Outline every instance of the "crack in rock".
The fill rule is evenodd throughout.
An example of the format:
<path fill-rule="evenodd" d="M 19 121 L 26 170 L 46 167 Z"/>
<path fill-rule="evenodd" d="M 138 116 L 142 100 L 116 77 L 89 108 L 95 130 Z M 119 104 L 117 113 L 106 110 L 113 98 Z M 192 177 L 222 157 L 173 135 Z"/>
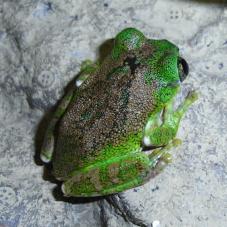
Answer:
<path fill-rule="evenodd" d="M 127 223 L 131 223 L 137 226 L 145 227 L 152 226 L 147 223 L 146 223 L 142 220 L 136 217 L 135 216 L 130 210 L 130 207 L 126 200 L 119 194 L 111 196 L 110 196 L 106 198 L 106 200 L 109 204 L 110 206 L 114 208 L 115 213 L 121 216 Z"/>

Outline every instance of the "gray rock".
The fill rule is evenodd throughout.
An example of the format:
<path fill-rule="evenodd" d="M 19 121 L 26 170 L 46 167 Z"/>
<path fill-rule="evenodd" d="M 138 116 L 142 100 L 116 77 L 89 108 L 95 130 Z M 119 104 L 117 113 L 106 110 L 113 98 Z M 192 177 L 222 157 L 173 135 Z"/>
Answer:
<path fill-rule="evenodd" d="M 226 1 L 147 0 L 137 1 L 89 1 L 57 0 L 53 1 L 15 0 L 1 0 L 0 7 L 0 144 L 0 226 L 14 227 L 39 226 L 74 226 L 78 227 L 95 226 L 152 226 L 194 226 L 209 226 L 224 227 L 227 222 L 227 168 L 226 159 L 227 135 L 226 131 L 227 121 L 227 12 Z M 183 141 L 183 145 L 173 151 L 174 161 L 159 175 L 142 186 L 108 198 L 80 199 L 64 198 L 59 191 L 58 184 L 50 175 L 47 167 L 43 167 L 37 157 L 48 120 L 53 107 L 64 93 L 64 89 L 79 71 L 81 60 L 98 58 L 98 48 L 104 41 L 113 37 L 124 27 L 137 27 L 150 37 L 167 39 L 177 44 L 190 65 L 190 75 L 184 84 L 182 94 L 193 88 L 200 92 L 200 98 L 183 119 L 178 135 Z"/>

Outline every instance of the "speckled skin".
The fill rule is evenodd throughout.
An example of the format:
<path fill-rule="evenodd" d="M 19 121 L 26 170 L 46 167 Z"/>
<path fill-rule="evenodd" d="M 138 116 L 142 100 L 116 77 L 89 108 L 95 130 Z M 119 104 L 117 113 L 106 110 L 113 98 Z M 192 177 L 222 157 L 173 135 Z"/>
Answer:
<path fill-rule="evenodd" d="M 63 191 L 66 195 L 75 196 L 90 196 L 105 195 L 119 192 L 142 184 L 162 169 L 162 161 L 168 162 L 170 157 L 166 151 L 174 144 L 174 140 L 181 117 L 188 107 L 197 98 L 194 93 L 190 94 L 181 107 L 175 113 L 172 109 L 173 98 L 179 90 L 179 83 L 181 79 L 183 68 L 179 61 L 179 51 L 175 45 L 166 40 L 149 40 L 139 31 L 133 28 L 128 28 L 119 33 L 115 39 L 115 44 L 111 53 L 99 66 L 88 63 L 83 68 L 80 78 L 83 82 L 81 86 L 70 91 L 62 101 L 49 127 L 42 153 L 46 160 L 53 160 L 53 175 L 58 179 L 64 181 Z M 55 129 L 57 133 L 56 143 L 52 134 Z M 145 135 L 149 143 L 142 142 Z M 159 125 L 160 118 L 164 119 L 163 123 Z M 55 127 L 58 120 L 59 124 Z M 54 144 L 56 144 L 54 153 Z"/>

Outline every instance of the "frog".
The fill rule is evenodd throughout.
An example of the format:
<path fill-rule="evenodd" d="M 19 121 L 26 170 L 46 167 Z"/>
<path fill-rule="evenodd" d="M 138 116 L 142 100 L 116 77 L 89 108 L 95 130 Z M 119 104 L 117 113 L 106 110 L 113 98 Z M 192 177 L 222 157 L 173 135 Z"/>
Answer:
<path fill-rule="evenodd" d="M 189 73 L 189 67 L 186 61 L 180 56 L 179 49 L 176 45 L 165 39 L 149 39 L 142 32 L 135 28 L 129 27 L 119 32 L 114 39 L 113 46 L 110 52 L 101 62 L 94 62 L 87 60 L 82 63 L 80 73 L 75 82 L 62 99 L 53 115 L 46 132 L 40 156 L 44 163 L 52 163 L 52 175 L 62 183 L 61 188 L 64 195 L 72 197 L 87 197 L 106 196 L 122 192 L 142 185 L 161 172 L 172 160 L 171 149 L 181 144 L 181 140 L 176 137 L 180 122 L 187 110 L 198 98 L 198 93 L 192 89 L 178 107 L 174 108 L 175 99 L 180 90 L 181 85 Z"/>

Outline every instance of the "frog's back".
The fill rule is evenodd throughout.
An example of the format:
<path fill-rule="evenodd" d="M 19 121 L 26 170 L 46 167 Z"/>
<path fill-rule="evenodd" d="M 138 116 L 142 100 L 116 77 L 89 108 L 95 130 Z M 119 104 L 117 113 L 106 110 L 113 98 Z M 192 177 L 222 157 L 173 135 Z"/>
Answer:
<path fill-rule="evenodd" d="M 144 79 L 144 74 L 148 68 L 139 63 L 141 59 L 149 57 L 152 53 L 152 49 L 145 46 L 145 51 L 127 53 L 127 55 L 122 55 L 118 60 L 113 63 L 110 56 L 106 59 L 98 71 L 93 75 L 75 92 L 75 96 L 61 120 L 58 129 L 58 135 L 55 153 L 53 162 L 54 168 L 54 174 L 58 177 L 63 178 L 69 175 L 72 170 L 83 167 L 82 159 L 93 160 L 101 152 L 104 147 L 108 145 L 116 145 L 129 135 L 137 133 L 142 130 L 147 118 L 148 113 L 154 108 L 153 97 L 153 90 L 152 86 L 147 86 Z"/>

